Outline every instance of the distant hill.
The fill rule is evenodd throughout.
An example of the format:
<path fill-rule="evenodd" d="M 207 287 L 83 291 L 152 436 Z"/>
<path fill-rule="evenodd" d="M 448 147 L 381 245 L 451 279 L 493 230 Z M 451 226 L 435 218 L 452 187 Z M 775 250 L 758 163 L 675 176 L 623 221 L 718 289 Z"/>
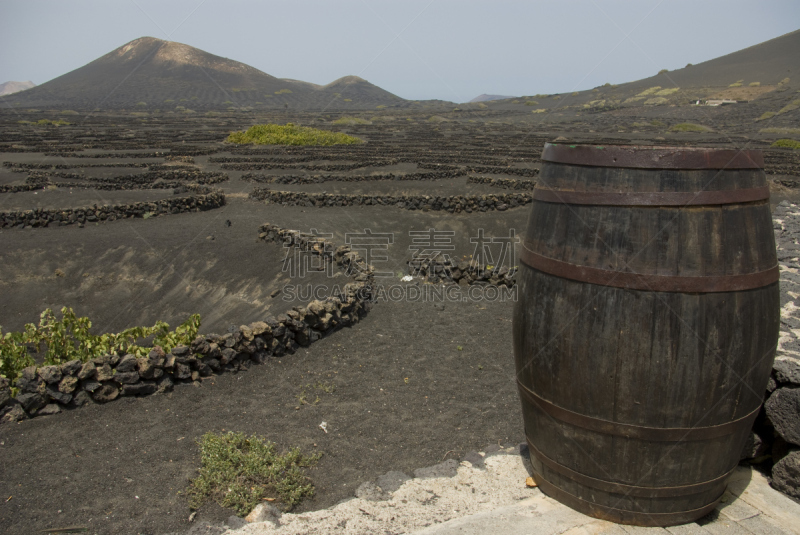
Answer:
<path fill-rule="evenodd" d="M 517 98 L 513 96 L 508 96 L 489 94 L 482 94 L 467 102 L 470 103 L 475 103 L 487 101 L 498 100 Z"/>
<path fill-rule="evenodd" d="M 37 85 L 30 81 L 19 82 L 15 81 L 10 81 L 0 84 L 0 96 L 8 95 L 22 91 L 32 88 Z"/>
<path fill-rule="evenodd" d="M 593 89 L 568 93 L 530 96 L 496 102 L 492 106 L 493 111 L 530 110 L 540 121 L 559 121 L 558 117 L 567 117 L 573 114 L 590 114 L 606 112 L 637 115 L 660 115 L 662 106 L 681 106 L 689 108 L 697 101 L 725 99 L 751 103 L 748 107 L 737 106 L 735 112 L 751 122 L 767 111 L 779 116 L 772 123 L 783 125 L 797 120 L 800 83 L 800 30 L 799 30 L 720 57 L 672 71 L 663 70 L 647 78 L 620 84 L 606 84 Z M 705 112 L 701 107 L 695 106 L 699 120 Z M 693 117 L 681 111 L 684 117 Z"/>
<path fill-rule="evenodd" d="M 120 47 L 86 65 L 20 94 L 2 98 L 5 102 L 19 106 L 94 109 L 132 109 L 191 110 L 249 106 L 268 108 L 314 109 L 330 108 L 343 109 L 372 109 L 376 107 L 402 104 L 406 101 L 358 77 L 345 77 L 325 86 L 294 80 L 277 78 L 243 63 L 214 55 L 188 45 L 143 36 Z"/>

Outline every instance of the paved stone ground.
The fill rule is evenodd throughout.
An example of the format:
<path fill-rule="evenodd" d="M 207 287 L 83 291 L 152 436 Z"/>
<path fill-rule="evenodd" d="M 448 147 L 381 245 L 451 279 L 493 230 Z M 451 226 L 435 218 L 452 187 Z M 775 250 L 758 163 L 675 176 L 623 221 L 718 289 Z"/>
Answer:
<path fill-rule="evenodd" d="M 360 486 L 357 497 L 329 509 L 299 514 L 286 514 L 225 532 L 225 535 L 356 534 L 384 534 L 415 533 L 427 535 L 479 535 L 492 533 L 537 535 L 558 534 L 572 535 L 607 534 L 611 535 L 671 533 L 675 535 L 710 534 L 800 534 L 800 504 L 772 489 L 763 475 L 747 466 L 737 469 L 721 502 L 714 512 L 695 523 L 661 529 L 618 525 L 583 515 L 549 498 L 537 489 L 526 487 L 527 467 L 518 447 L 489 453 L 484 452 L 469 454 L 461 463 L 451 460 L 435 466 L 415 471 L 415 477 L 404 481 L 399 473 L 393 472 Z M 221 533 L 196 526 L 195 533 Z"/>

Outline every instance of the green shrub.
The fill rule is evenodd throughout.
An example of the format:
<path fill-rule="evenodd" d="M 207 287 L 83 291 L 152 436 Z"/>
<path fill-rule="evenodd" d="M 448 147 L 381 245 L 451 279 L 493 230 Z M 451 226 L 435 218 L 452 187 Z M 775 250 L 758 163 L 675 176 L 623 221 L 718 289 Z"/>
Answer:
<path fill-rule="evenodd" d="M 796 100 L 791 102 L 782 108 L 776 113 L 781 114 L 798 109 L 800 106 L 800 100 Z"/>
<path fill-rule="evenodd" d="M 257 505 L 268 498 L 279 499 L 288 511 L 304 498 L 313 496 L 314 488 L 302 469 L 313 465 L 322 457 L 319 453 L 304 457 L 298 448 L 293 448 L 282 455 L 276 453 L 275 444 L 255 435 L 248 437 L 243 433 L 228 432 L 223 434 L 205 433 L 198 441 L 201 455 L 201 466 L 198 477 L 191 480 L 187 493 L 190 507 L 197 510 L 209 497 L 221 506 L 234 508 L 240 516 L 245 516 Z"/>
<path fill-rule="evenodd" d="M 780 139 L 776 141 L 770 146 L 780 148 L 787 148 L 795 150 L 800 150 L 800 141 L 792 139 Z"/>
<path fill-rule="evenodd" d="M 371 122 L 362 118 L 354 117 L 344 116 L 332 122 L 332 124 L 339 125 L 366 125 L 371 124 Z"/>
<path fill-rule="evenodd" d="M 772 111 L 768 111 L 764 113 L 763 113 L 760 117 L 755 120 L 759 121 L 768 119 L 773 117 L 778 114 L 777 113 Z"/>
<path fill-rule="evenodd" d="M 729 87 L 741 87 L 743 84 L 743 80 L 739 80 L 741 81 L 738 81 L 729 85 Z"/>
<path fill-rule="evenodd" d="M 752 82 L 747 85 L 751 87 L 756 87 L 760 86 L 760 82 L 755 81 L 757 82 Z"/>
<path fill-rule="evenodd" d="M 660 90 L 655 93 L 655 96 L 667 96 L 675 93 L 679 91 L 680 88 L 676 87 L 674 88 L 668 88 Z"/>
<path fill-rule="evenodd" d="M 66 115 L 78 115 L 78 112 L 73 110 L 62 110 L 61 114 Z"/>
<path fill-rule="evenodd" d="M 800 135 L 800 128 L 773 127 L 758 130 L 761 133 L 782 134 L 793 135 Z"/>
<path fill-rule="evenodd" d="M 662 86 L 654 86 L 643 91 L 636 95 L 638 97 L 642 97 L 650 95 L 660 90 Z"/>
<path fill-rule="evenodd" d="M 667 69 L 662 69 L 657 73 L 659 74 L 663 74 L 669 72 L 669 70 Z"/>
<path fill-rule="evenodd" d="M 669 128 L 669 131 L 674 132 L 709 132 L 713 130 L 705 126 L 700 125 L 692 123 L 680 123 L 676 124 Z"/>
<path fill-rule="evenodd" d="M 68 125 L 73 124 L 61 119 L 53 120 L 45 119 L 41 119 L 35 122 L 23 120 L 18 121 L 19 124 L 26 124 L 30 125 L 47 126 L 49 125 L 56 126 Z"/>
<path fill-rule="evenodd" d="M 22 332 L 10 332 L 3 334 L 0 328 L 0 374 L 8 379 L 13 385 L 23 368 L 35 364 L 28 353 L 28 345 L 34 347 L 37 352 L 44 352 L 43 365 L 59 365 L 76 359 L 85 362 L 93 358 L 112 353 L 121 354 L 130 353 L 139 356 L 145 356 L 153 346 L 159 345 L 167 352 L 177 345 L 189 345 L 197 335 L 200 324 L 200 315 L 193 315 L 172 332 L 167 323 L 159 321 L 151 327 L 136 327 L 127 329 L 119 333 L 108 333 L 94 336 L 90 331 L 92 324 L 88 317 L 77 317 L 72 308 L 64 307 L 61 311 L 61 319 L 57 318 L 50 308 L 41 313 L 38 326 L 31 323 L 27 324 Z M 153 336 L 152 346 L 138 346 L 137 341 Z"/>
<path fill-rule="evenodd" d="M 289 94 L 293 92 L 289 89 L 283 88 L 285 89 L 283 89 L 276 91 L 275 92 L 276 95 L 287 94 Z"/>
<path fill-rule="evenodd" d="M 322 145 L 326 146 L 340 144 L 354 144 L 363 142 L 359 139 L 345 134 L 305 127 L 296 126 L 288 122 L 285 126 L 270 124 L 255 125 L 244 132 L 231 132 L 226 141 L 232 143 L 243 144 L 247 143 L 260 144 L 289 145 Z"/>

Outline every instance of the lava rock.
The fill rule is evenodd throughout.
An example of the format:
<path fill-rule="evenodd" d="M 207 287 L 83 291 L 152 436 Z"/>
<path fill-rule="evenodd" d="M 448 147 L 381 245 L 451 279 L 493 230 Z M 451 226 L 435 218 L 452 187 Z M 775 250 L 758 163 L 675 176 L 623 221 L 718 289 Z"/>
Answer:
<path fill-rule="evenodd" d="M 120 393 L 119 388 L 115 385 L 106 383 L 92 393 L 92 398 L 96 401 L 103 403 L 107 402 L 112 401 L 118 397 Z"/>
<path fill-rule="evenodd" d="M 154 382 L 140 382 L 136 384 L 123 384 L 121 391 L 121 395 L 126 396 L 130 396 L 149 395 L 155 393 L 158 388 Z"/>
<path fill-rule="evenodd" d="M 143 379 L 152 380 L 157 379 L 163 375 L 163 371 L 158 364 L 159 359 L 163 363 L 165 359 L 157 356 L 154 358 L 149 357 L 147 358 L 141 358 L 137 360 L 137 367 L 139 376 Z"/>
<path fill-rule="evenodd" d="M 72 375 L 66 375 L 61 381 L 58 386 L 58 390 L 63 393 L 68 394 L 72 394 L 78 386 L 78 378 Z"/>
<path fill-rule="evenodd" d="M 773 374 L 778 384 L 790 384 L 796 386 L 800 386 L 800 361 L 787 357 L 777 357 L 773 366 Z"/>
<path fill-rule="evenodd" d="M 178 345 L 171 350 L 171 354 L 177 357 L 188 356 L 191 352 L 190 348 L 184 345 Z M 200 338 L 202 337 L 197 337 Z"/>
<path fill-rule="evenodd" d="M 76 374 L 82 367 L 82 362 L 76 359 L 66 363 L 61 366 L 61 371 L 63 375 L 67 376 L 67 375 L 71 376 Z"/>
<path fill-rule="evenodd" d="M 112 379 L 114 374 L 112 369 L 109 363 L 105 363 L 96 369 L 96 373 L 95 378 L 96 376 L 97 381 L 107 381 Z"/>
<path fill-rule="evenodd" d="M 57 414 L 61 412 L 61 407 L 57 404 L 48 404 L 43 408 L 39 410 L 36 414 L 36 416 L 43 416 Z"/>
<path fill-rule="evenodd" d="M 120 361 L 116 366 L 117 373 L 123 373 L 135 371 L 137 366 L 137 359 L 134 355 L 126 354 Z"/>
<path fill-rule="evenodd" d="M 789 453 L 773 466 L 771 481 L 771 485 L 776 489 L 796 499 L 800 499 L 800 450 L 794 450 Z"/>
<path fill-rule="evenodd" d="M 0 376 L 0 409 L 6 406 L 12 399 L 9 381 L 4 377 Z"/>
<path fill-rule="evenodd" d="M 191 368 L 187 364 L 176 363 L 174 373 L 174 377 L 179 380 L 184 380 L 190 378 L 192 374 Z"/>
<path fill-rule="evenodd" d="M 766 414 L 779 436 L 789 443 L 793 444 L 800 445 L 800 388 L 788 388 L 784 387 L 776 390 L 765 403 Z"/>
<path fill-rule="evenodd" d="M 94 362 L 90 361 L 83 364 L 81 368 L 77 373 L 77 378 L 83 380 L 96 378 L 97 368 Z"/>
<path fill-rule="evenodd" d="M 5 423 L 12 423 L 21 421 L 27 419 L 28 415 L 20 404 L 14 404 L 9 411 L 0 418 L 0 422 Z"/>
<path fill-rule="evenodd" d="M 168 375 L 163 375 L 161 379 L 157 381 L 157 393 L 164 393 L 173 391 L 174 386 L 173 382 Z"/>
<path fill-rule="evenodd" d="M 25 393 L 17 396 L 16 400 L 27 413 L 32 413 L 42 408 L 47 404 L 44 396 L 38 393 Z"/>
<path fill-rule="evenodd" d="M 92 401 L 92 400 L 88 392 L 82 390 L 76 393 L 73 398 L 72 402 L 73 406 L 81 407 Z"/>
<path fill-rule="evenodd" d="M 62 378 L 62 373 L 59 366 L 51 365 L 38 368 L 37 372 L 40 378 L 48 384 L 58 383 Z"/>
<path fill-rule="evenodd" d="M 81 389 L 89 392 L 93 392 L 101 388 L 102 384 L 96 381 L 90 380 L 85 380 L 87 381 L 82 381 L 80 385 Z"/>
<path fill-rule="evenodd" d="M 48 385 L 46 391 L 47 397 L 61 404 L 65 405 L 71 402 L 72 398 L 71 394 L 60 392 L 55 385 Z"/>
<path fill-rule="evenodd" d="M 128 371 L 114 374 L 112 378 L 115 382 L 122 384 L 134 384 L 140 381 L 140 377 L 137 371 Z"/>

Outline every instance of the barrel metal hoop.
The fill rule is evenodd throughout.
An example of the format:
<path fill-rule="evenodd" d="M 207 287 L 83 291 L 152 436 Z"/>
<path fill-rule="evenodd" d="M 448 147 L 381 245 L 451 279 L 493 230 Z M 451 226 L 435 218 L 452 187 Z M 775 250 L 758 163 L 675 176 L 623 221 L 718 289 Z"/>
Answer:
<path fill-rule="evenodd" d="M 599 285 L 636 290 L 666 292 L 699 293 L 729 292 L 756 289 L 778 282 L 780 274 L 778 266 L 759 272 L 737 275 L 705 276 L 680 276 L 645 274 L 609 270 L 573 264 L 544 256 L 533 251 L 529 243 L 523 242 L 520 261 L 529 267 L 559 277 Z"/>
<path fill-rule="evenodd" d="M 557 163 L 599 167 L 660 169 L 763 169 L 764 165 L 763 153 L 759 150 L 719 149 L 653 146 L 597 145 L 575 145 L 546 143 L 541 157 L 542 161 Z"/>
<path fill-rule="evenodd" d="M 709 504 L 694 510 L 665 513 L 655 513 L 624 510 L 589 502 L 573 495 L 557 487 L 545 479 L 535 469 L 533 477 L 545 494 L 574 509 L 597 518 L 623 524 L 655 527 L 682 524 L 696 520 L 711 512 L 718 504 L 724 492 L 717 498 Z"/>
<path fill-rule="evenodd" d="M 558 406 L 540 397 L 527 387 L 518 377 L 517 381 L 520 392 L 530 401 L 542 411 L 558 421 L 600 433 L 628 438 L 661 442 L 674 442 L 706 440 L 731 435 L 745 426 L 749 426 L 761 408 L 761 404 L 748 414 L 735 420 L 719 425 L 703 427 L 677 428 L 660 428 L 615 422 L 577 413 Z"/>
<path fill-rule="evenodd" d="M 648 206 L 652 207 L 671 206 L 724 205 L 768 200 L 770 195 L 768 186 L 727 190 L 721 190 L 690 192 L 604 192 L 572 191 L 535 187 L 534 192 L 534 200 L 552 203 L 587 205 L 636 206 Z"/>
<path fill-rule="evenodd" d="M 712 490 L 717 486 L 723 484 L 736 468 L 736 464 L 728 471 L 715 479 L 695 484 L 670 487 L 648 487 L 634 486 L 597 479 L 575 471 L 549 458 L 536 448 L 526 434 L 527 445 L 532 454 L 544 465 L 555 472 L 582 485 L 598 489 L 605 492 L 621 494 L 628 496 L 634 496 L 652 498 L 676 497 L 697 494 Z"/>

